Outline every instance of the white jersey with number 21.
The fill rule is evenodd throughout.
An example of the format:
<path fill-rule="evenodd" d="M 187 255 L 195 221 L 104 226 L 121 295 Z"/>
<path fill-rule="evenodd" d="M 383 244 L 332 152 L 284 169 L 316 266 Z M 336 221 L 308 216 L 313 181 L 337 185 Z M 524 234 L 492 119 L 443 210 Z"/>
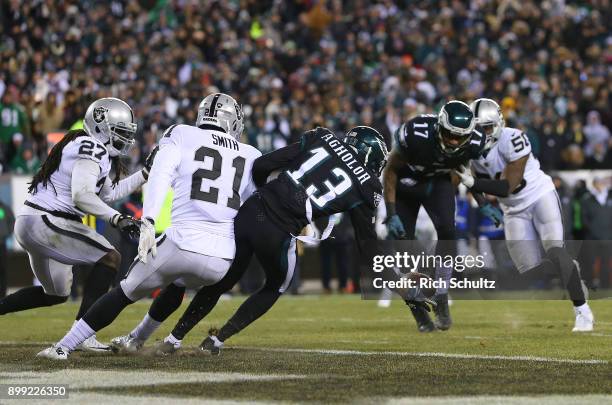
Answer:
<path fill-rule="evenodd" d="M 534 203 L 543 195 L 555 189 L 551 178 L 541 170 L 539 162 L 531 153 L 531 146 L 526 135 L 522 131 L 512 128 L 504 128 L 499 140 L 489 151 L 486 156 L 482 156 L 477 160 L 472 160 L 472 166 L 477 175 L 495 179 L 499 179 L 509 163 L 529 155 L 525 169 L 522 182 L 505 198 L 498 197 L 501 206 L 505 214 L 515 214 L 525 209 Z"/>
<path fill-rule="evenodd" d="M 158 215 L 170 184 L 174 191 L 172 206 L 171 226 L 166 230 L 166 235 L 182 249 L 198 253 L 222 258 L 233 259 L 235 253 L 234 230 L 233 222 L 240 205 L 256 190 L 251 176 L 252 162 L 262 154 L 252 146 L 238 142 L 234 138 L 219 130 L 205 129 L 187 125 L 175 125 L 167 129 L 159 143 L 160 148 L 151 171 L 145 197 L 143 216 L 154 218 Z"/>

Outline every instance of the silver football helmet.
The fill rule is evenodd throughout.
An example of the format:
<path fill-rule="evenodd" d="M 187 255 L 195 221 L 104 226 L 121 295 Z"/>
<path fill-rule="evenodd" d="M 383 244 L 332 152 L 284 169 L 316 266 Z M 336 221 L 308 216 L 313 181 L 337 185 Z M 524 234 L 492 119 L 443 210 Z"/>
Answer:
<path fill-rule="evenodd" d="M 89 135 L 103 142 L 106 146 L 110 156 L 126 155 L 131 147 L 135 142 L 134 138 L 137 130 L 133 112 L 130 106 L 122 100 L 108 97 L 96 100 L 89 106 L 85 114 L 84 121 L 84 128 Z"/>
<path fill-rule="evenodd" d="M 470 104 L 470 107 L 474 114 L 477 124 L 483 127 L 486 137 L 485 150 L 489 150 L 498 142 L 505 124 L 502 112 L 500 107 L 494 100 L 487 98 L 479 98 Z"/>
<path fill-rule="evenodd" d="M 239 139 L 244 128 L 244 117 L 240 106 L 235 99 L 228 95 L 223 93 L 214 93 L 205 97 L 201 102 L 198 109 L 198 114 L 196 122 L 196 126 L 200 126 L 206 124 L 217 126 L 222 128 L 230 135 L 236 139 Z"/>

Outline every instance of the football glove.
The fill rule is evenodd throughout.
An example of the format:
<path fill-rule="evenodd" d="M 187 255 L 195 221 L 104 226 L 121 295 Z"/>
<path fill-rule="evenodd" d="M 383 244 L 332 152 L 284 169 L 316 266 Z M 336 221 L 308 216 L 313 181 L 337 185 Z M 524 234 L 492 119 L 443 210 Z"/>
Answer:
<path fill-rule="evenodd" d="M 468 188 L 470 188 L 474 186 L 474 182 L 475 182 L 474 178 L 469 167 L 469 165 L 460 165 L 459 168 L 455 169 L 454 171 L 456 175 L 460 178 L 461 183 L 462 183 Z"/>
<path fill-rule="evenodd" d="M 496 227 L 500 226 L 503 220 L 503 216 L 501 211 L 499 208 L 495 207 L 490 203 L 486 203 L 479 208 L 479 210 L 482 214 L 491 219 L 494 223 Z"/>
<path fill-rule="evenodd" d="M 146 158 L 144 163 L 144 167 L 142 170 L 143 177 L 147 180 L 156 155 L 159 149 L 159 146 L 156 146 L 149 154 Z"/>
<path fill-rule="evenodd" d="M 138 248 L 138 259 L 144 263 L 147 263 L 147 256 L 150 250 L 153 259 L 157 254 L 157 247 L 156 243 L 154 223 L 153 219 L 147 217 L 141 219 L 140 232 L 140 236 Z"/>
<path fill-rule="evenodd" d="M 109 221 L 112 226 L 116 228 L 122 233 L 126 234 L 130 238 L 134 239 L 138 237 L 139 231 L 139 221 L 131 216 L 123 214 L 115 214 Z"/>
<path fill-rule="evenodd" d="M 389 236 L 394 239 L 400 239 L 405 238 L 406 234 L 405 229 L 402 222 L 400 218 L 397 214 L 395 214 L 388 218 L 387 219 L 386 224 Z"/>

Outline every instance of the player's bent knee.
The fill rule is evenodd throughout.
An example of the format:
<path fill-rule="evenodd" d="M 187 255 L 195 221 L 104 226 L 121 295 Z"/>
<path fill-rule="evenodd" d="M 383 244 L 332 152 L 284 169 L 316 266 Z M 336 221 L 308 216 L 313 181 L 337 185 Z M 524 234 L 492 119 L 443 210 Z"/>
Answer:
<path fill-rule="evenodd" d="M 61 304 L 67 301 L 68 300 L 68 296 L 61 296 L 51 295 L 45 294 L 45 303 L 47 306 L 51 306 Z"/>

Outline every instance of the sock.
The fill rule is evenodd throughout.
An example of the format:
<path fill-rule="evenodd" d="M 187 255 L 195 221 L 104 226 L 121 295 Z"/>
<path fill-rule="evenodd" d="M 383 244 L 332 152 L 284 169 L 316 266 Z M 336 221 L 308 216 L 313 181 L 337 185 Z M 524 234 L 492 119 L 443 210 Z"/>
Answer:
<path fill-rule="evenodd" d="M 143 319 L 132 332 L 131 331 L 129 335 L 144 342 L 157 330 L 162 323 L 155 320 L 147 313 Z"/>
<path fill-rule="evenodd" d="M 452 267 L 441 266 L 440 267 L 436 267 L 435 272 L 435 280 L 444 280 L 444 285 L 436 289 L 436 295 L 443 295 L 448 294 L 448 290 L 450 281 L 452 274 Z"/>
<path fill-rule="evenodd" d="M 205 317 L 214 307 L 222 294 L 219 292 L 211 293 L 205 288 L 198 292 L 179 321 L 175 326 L 171 334 L 179 340 L 184 339 L 185 335 L 195 327 L 199 321 Z"/>
<path fill-rule="evenodd" d="M 112 323 L 125 307 L 133 302 L 127 298 L 119 285 L 96 301 L 82 318 L 94 331 L 98 331 Z"/>
<path fill-rule="evenodd" d="M 182 340 L 175 338 L 171 332 L 163 341 L 172 344 L 176 349 L 176 347 L 180 347 L 181 345 Z"/>
<path fill-rule="evenodd" d="M 574 268 L 567 285 L 567 290 L 569 294 L 574 306 L 577 307 L 584 305 L 586 301 L 584 291 L 582 287 L 582 283 L 577 268 Z"/>
<path fill-rule="evenodd" d="M 91 271 L 85 283 L 83 293 L 83 297 L 80 308 L 76 317 L 76 320 L 81 319 L 87 311 L 101 296 L 107 292 L 116 275 L 116 272 L 114 268 L 105 264 L 97 263 Z"/>
<path fill-rule="evenodd" d="M 66 301 L 68 297 L 47 295 L 42 286 L 33 286 L 24 288 L 0 300 L 0 315 L 41 307 L 50 306 L 62 303 Z"/>
<path fill-rule="evenodd" d="M 260 290 L 248 298 L 239 308 L 229 321 L 221 328 L 217 334 L 217 338 L 222 342 L 245 328 L 264 314 L 270 309 L 281 295 L 281 293 L 274 289 L 267 289 L 265 287 Z"/>
<path fill-rule="evenodd" d="M 154 300 L 149 310 L 149 314 L 152 319 L 160 323 L 164 321 L 175 311 L 180 307 L 185 293 L 185 287 L 180 287 L 174 284 L 171 284 L 163 290 Z"/>
<path fill-rule="evenodd" d="M 75 322 L 69 332 L 59 341 L 58 345 L 66 348 L 70 352 L 74 351 L 76 347 L 87 339 L 95 334 L 95 331 L 82 319 Z"/>

